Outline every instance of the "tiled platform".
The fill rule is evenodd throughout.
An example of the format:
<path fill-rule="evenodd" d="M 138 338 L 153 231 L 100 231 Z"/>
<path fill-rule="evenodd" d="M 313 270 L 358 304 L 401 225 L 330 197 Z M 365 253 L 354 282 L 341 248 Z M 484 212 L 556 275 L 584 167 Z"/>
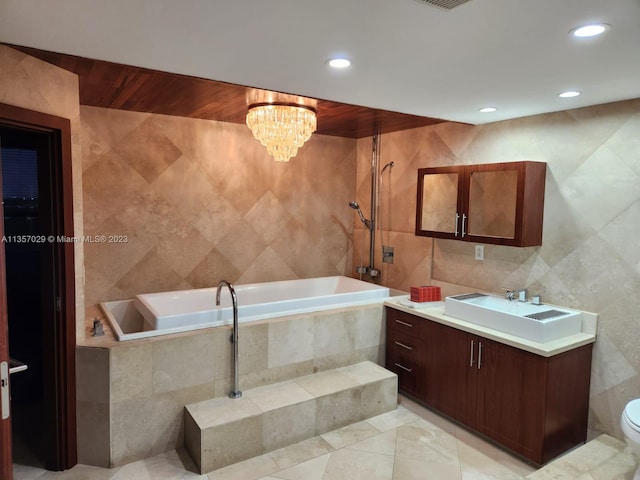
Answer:
<path fill-rule="evenodd" d="M 397 404 L 397 375 L 371 362 L 363 362 L 356 364 L 246 391 L 240 399 L 221 397 L 185 406 L 185 445 L 201 473 L 206 472 L 273 451 L 353 423 L 393 410 Z"/>

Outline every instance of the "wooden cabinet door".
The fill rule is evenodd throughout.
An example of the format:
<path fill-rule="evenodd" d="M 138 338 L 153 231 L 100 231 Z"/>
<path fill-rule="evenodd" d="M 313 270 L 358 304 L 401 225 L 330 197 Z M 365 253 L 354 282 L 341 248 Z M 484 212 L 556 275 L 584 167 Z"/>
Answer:
<path fill-rule="evenodd" d="M 418 178 L 417 201 L 415 235 L 452 239 L 461 237 L 460 225 L 463 200 L 462 193 L 465 180 L 464 167 L 458 166 L 447 167 L 423 168 L 418 170 Z"/>
<path fill-rule="evenodd" d="M 476 337 L 469 334 L 444 325 L 433 322 L 429 324 L 429 339 L 426 370 L 426 400 L 428 404 L 446 415 L 461 422 L 473 428 L 475 423 L 475 411 L 477 345 Z"/>
<path fill-rule="evenodd" d="M 546 358 L 477 336 L 478 340 L 480 367 L 477 371 L 477 384 L 476 429 L 480 432 L 497 441 L 506 447 L 527 457 L 538 463 L 542 463 L 542 452 L 544 437 L 544 422 L 546 374 Z"/>
<path fill-rule="evenodd" d="M 499 169 L 494 165 L 470 167 L 468 191 L 468 196 L 466 232 L 470 238 L 503 238 L 509 240 L 514 240 L 516 235 L 516 213 L 519 178 L 522 174 L 522 169 L 517 166 Z"/>
<path fill-rule="evenodd" d="M 472 165 L 467 167 L 465 202 L 463 209 L 467 214 L 464 240 L 475 242 L 523 247 L 541 245 L 543 220 L 546 167 L 545 162 L 519 161 L 493 164 Z"/>

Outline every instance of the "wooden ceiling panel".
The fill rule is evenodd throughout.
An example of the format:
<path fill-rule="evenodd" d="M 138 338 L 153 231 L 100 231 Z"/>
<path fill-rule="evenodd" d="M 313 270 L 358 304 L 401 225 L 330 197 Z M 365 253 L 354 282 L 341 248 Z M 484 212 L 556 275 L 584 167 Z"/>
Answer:
<path fill-rule="evenodd" d="M 356 139 L 372 135 L 377 125 L 382 134 L 440 123 L 444 120 L 399 113 L 323 100 L 311 99 L 221 82 L 62 54 L 14 45 L 9 46 L 59 67 L 76 73 L 79 77 L 80 103 L 84 105 L 238 123 L 244 123 L 247 109 L 250 104 L 268 100 L 309 105 L 314 106 L 317 112 L 318 127 L 316 133 Z"/>

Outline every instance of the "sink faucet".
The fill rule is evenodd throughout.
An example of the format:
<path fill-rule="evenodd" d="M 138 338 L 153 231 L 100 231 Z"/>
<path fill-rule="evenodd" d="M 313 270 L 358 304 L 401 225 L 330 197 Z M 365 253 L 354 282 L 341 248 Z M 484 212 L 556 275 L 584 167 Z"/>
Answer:
<path fill-rule="evenodd" d="M 242 396 L 242 393 L 239 389 L 238 374 L 239 370 L 238 365 L 238 319 L 237 298 L 235 290 L 229 281 L 221 280 L 217 286 L 216 299 L 216 305 L 220 306 L 220 296 L 222 287 L 226 286 L 229 290 L 232 298 L 233 312 L 233 330 L 231 340 L 234 347 L 234 382 L 233 389 L 229 394 L 229 398 L 238 398 Z"/>
<path fill-rule="evenodd" d="M 528 297 L 528 293 L 527 289 L 512 290 L 508 289 L 505 294 L 505 298 L 509 300 L 510 301 L 517 299 L 522 302 L 526 302 Z"/>

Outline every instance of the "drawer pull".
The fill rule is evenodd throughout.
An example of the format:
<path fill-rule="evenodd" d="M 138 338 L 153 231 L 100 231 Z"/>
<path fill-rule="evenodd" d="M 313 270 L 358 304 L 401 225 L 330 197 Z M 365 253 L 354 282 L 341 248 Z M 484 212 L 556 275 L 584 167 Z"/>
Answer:
<path fill-rule="evenodd" d="M 410 373 L 412 372 L 412 369 L 404 366 L 398 363 L 395 363 L 394 365 Z"/>
<path fill-rule="evenodd" d="M 413 327 L 413 324 L 412 324 L 399 320 L 396 319 L 395 322 L 408 327 Z"/>
<path fill-rule="evenodd" d="M 395 341 L 395 344 L 410 351 L 413 349 L 412 347 L 402 343 L 398 341 Z"/>

